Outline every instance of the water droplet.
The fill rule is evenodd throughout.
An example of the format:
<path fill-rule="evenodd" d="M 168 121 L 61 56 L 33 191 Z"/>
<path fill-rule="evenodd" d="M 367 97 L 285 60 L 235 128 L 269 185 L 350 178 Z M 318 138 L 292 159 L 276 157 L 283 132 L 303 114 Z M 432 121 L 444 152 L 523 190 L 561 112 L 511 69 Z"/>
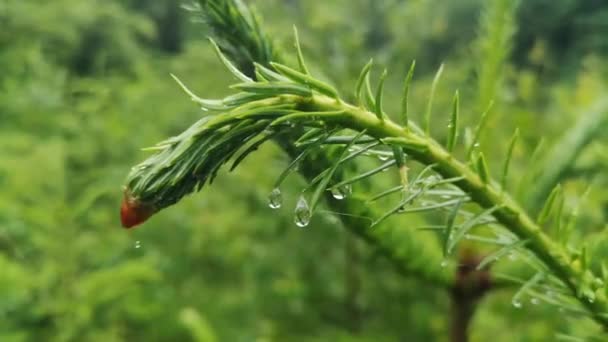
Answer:
<path fill-rule="evenodd" d="M 134 246 L 135 249 L 137 249 L 141 248 L 141 244 L 140 240 L 136 240 Z"/>
<path fill-rule="evenodd" d="M 340 200 L 344 199 L 346 197 L 341 191 L 339 188 L 332 188 L 331 191 L 332 195 L 335 199 Z"/>
<path fill-rule="evenodd" d="M 390 168 L 386 167 L 387 168 L 383 168 L 382 171 L 383 172 L 388 172 Z"/>
<path fill-rule="evenodd" d="M 442 267 L 447 267 L 449 262 L 447 261 L 449 260 L 443 260 L 440 265 Z"/>
<path fill-rule="evenodd" d="M 512 301 L 512 305 L 516 308 L 522 308 L 522 306 L 523 306 L 521 302 L 515 299 L 513 300 Z"/>
<path fill-rule="evenodd" d="M 268 198 L 268 203 L 269 207 L 273 209 L 277 209 L 281 207 L 282 203 L 282 196 L 281 192 L 279 188 L 274 188 L 271 192 Z"/>
<path fill-rule="evenodd" d="M 414 193 L 419 191 L 420 189 L 420 185 L 417 181 L 416 183 L 409 183 L 407 189 L 408 192 L 410 193 Z"/>
<path fill-rule="evenodd" d="M 352 193 L 352 186 L 349 184 L 339 187 L 335 187 L 331 188 L 331 192 L 333 197 L 338 200 L 342 200 L 348 196 Z"/>
<path fill-rule="evenodd" d="M 538 305 L 540 302 L 538 298 L 531 298 L 530 300 L 531 304 L 536 305 Z"/>
<path fill-rule="evenodd" d="M 336 215 L 328 214 L 324 216 L 326 220 L 328 223 L 336 225 L 336 224 L 340 224 L 340 220 Z"/>
<path fill-rule="evenodd" d="M 378 159 L 381 161 L 387 161 L 389 158 L 389 156 L 384 154 L 378 154 Z"/>
<path fill-rule="evenodd" d="M 594 284 L 596 288 L 599 288 L 604 286 L 604 282 L 603 280 L 599 278 L 595 278 L 593 281 L 593 285 Z"/>
<path fill-rule="evenodd" d="M 295 210 L 294 215 L 294 221 L 298 227 L 307 227 L 310 222 L 311 216 L 311 212 L 308 204 L 305 198 L 301 196 L 298 201 Z"/>
<path fill-rule="evenodd" d="M 428 187 L 433 185 L 441 179 L 438 176 L 432 175 L 428 177 L 426 177 L 423 181 L 423 183 L 425 187 Z"/>
<path fill-rule="evenodd" d="M 400 206 L 397 212 L 399 213 L 401 213 L 405 212 L 406 208 L 405 206 L 401 206 L 401 208 Z"/>

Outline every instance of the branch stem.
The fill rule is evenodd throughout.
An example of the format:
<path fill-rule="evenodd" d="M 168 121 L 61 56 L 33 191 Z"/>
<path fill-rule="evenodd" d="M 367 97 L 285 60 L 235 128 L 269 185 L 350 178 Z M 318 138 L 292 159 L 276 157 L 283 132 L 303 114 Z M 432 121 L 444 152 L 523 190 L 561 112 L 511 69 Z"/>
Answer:
<path fill-rule="evenodd" d="M 563 283 L 567 285 L 583 306 L 587 308 L 596 321 L 608 327 L 608 302 L 603 296 L 590 300 L 578 292 L 578 288 L 584 280 L 585 270 L 575 265 L 564 249 L 548 235 L 541 228 L 510 196 L 503 191 L 495 180 L 484 182 L 475 171 L 456 159 L 432 138 L 409 131 L 387 118 L 381 120 L 373 112 L 341 102 L 323 95 L 316 95 L 306 98 L 288 95 L 274 101 L 292 101 L 296 98 L 297 108 L 301 110 L 314 111 L 319 119 L 324 120 L 323 115 L 317 114 L 323 112 L 332 112 L 327 118 L 328 123 L 333 123 L 358 131 L 366 130 L 369 135 L 393 145 L 399 145 L 413 158 L 426 165 L 435 164 L 434 170 L 445 178 L 461 177 L 454 184 L 470 196 L 473 201 L 485 209 L 500 206 L 493 214 L 497 221 L 521 239 L 529 241 L 527 246 Z M 334 115 L 338 110 L 342 110 L 341 115 Z"/>

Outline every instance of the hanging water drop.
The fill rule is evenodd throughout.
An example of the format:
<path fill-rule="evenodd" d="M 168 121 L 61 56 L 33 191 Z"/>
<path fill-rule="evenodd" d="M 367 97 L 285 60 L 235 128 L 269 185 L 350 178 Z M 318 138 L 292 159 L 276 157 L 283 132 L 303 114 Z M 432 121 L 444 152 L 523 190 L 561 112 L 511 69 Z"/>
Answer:
<path fill-rule="evenodd" d="M 522 308 L 522 306 L 523 306 L 521 302 L 516 299 L 513 299 L 512 301 L 512 305 L 516 308 Z"/>
<path fill-rule="evenodd" d="M 503 234 L 498 234 L 498 236 L 497 237 L 499 242 L 505 244 L 510 244 L 514 242 L 514 241 L 509 235 Z"/>
<path fill-rule="evenodd" d="M 433 185 L 441 179 L 439 177 L 435 175 L 430 175 L 432 176 L 426 177 L 423 181 L 424 185 L 427 187 L 429 187 Z"/>
<path fill-rule="evenodd" d="M 332 188 L 331 191 L 332 196 L 336 199 L 339 200 L 341 200 L 345 198 L 345 196 L 341 191 L 339 188 Z"/>
<path fill-rule="evenodd" d="M 531 304 L 536 305 L 538 305 L 540 302 L 538 298 L 531 298 L 530 300 Z"/>
<path fill-rule="evenodd" d="M 447 267 L 448 263 L 449 263 L 448 260 L 443 260 L 440 265 L 440 266 L 444 268 Z"/>
<path fill-rule="evenodd" d="M 377 156 L 380 161 L 387 161 L 390 157 L 388 155 L 384 154 L 378 154 Z"/>
<path fill-rule="evenodd" d="M 279 188 L 274 188 L 271 192 L 268 198 L 268 203 L 269 207 L 273 209 L 277 209 L 281 207 L 282 203 L 282 196 L 281 192 Z"/>
<path fill-rule="evenodd" d="M 339 187 L 335 187 L 331 188 L 331 193 L 334 198 L 338 200 L 340 200 L 344 199 L 352 193 L 352 186 L 349 184 Z"/>
<path fill-rule="evenodd" d="M 325 214 L 327 215 L 324 215 L 325 220 L 329 223 L 333 225 L 341 224 L 340 223 L 340 219 L 335 215 L 329 214 Z"/>
<path fill-rule="evenodd" d="M 305 198 L 301 196 L 298 201 L 295 209 L 294 216 L 294 220 L 295 224 L 299 227 L 307 227 L 310 222 L 311 217 L 311 213 L 310 208 Z"/>
<path fill-rule="evenodd" d="M 420 191 L 420 183 L 416 182 L 414 183 L 409 183 L 407 187 L 407 192 L 412 193 L 414 193 Z"/>
<path fill-rule="evenodd" d="M 343 192 L 346 196 L 350 196 L 352 193 L 352 185 L 350 184 L 348 184 L 343 187 Z"/>
<path fill-rule="evenodd" d="M 136 240 L 134 246 L 135 249 L 137 249 L 141 248 L 141 244 L 140 240 Z"/>

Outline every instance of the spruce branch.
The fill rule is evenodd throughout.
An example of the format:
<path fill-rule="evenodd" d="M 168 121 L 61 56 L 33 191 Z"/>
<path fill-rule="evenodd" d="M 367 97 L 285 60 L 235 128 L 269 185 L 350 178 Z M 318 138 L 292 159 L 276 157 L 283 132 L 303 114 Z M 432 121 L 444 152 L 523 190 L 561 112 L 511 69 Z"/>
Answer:
<path fill-rule="evenodd" d="M 602 99 L 592 105 L 584 114 L 576 117 L 580 119 L 560 137 L 543 159 L 538 169 L 531 171 L 539 175 L 534 181 L 534 185 L 526 199 L 526 206 L 530 212 L 537 212 L 542 207 L 544 199 L 549 195 L 553 188 L 572 170 L 577 158 L 582 152 L 594 139 L 599 133 L 604 132 L 604 128 L 608 128 L 608 100 Z"/>
<path fill-rule="evenodd" d="M 512 50 L 513 38 L 517 30 L 516 15 L 520 2 L 519 0 L 490 0 L 484 2 L 479 24 L 479 35 L 474 44 L 477 57 L 480 61 L 477 65 L 478 91 L 478 100 L 477 109 L 481 111 L 487 108 L 489 104 L 499 97 L 499 93 L 503 82 L 505 66 Z M 483 126 L 489 118 L 485 118 L 482 122 Z"/>
<path fill-rule="evenodd" d="M 277 59 L 277 51 L 269 37 L 261 30 L 260 20 L 254 12 L 240 0 L 197 0 L 191 10 L 198 12 L 210 29 L 223 53 L 244 73 L 250 76 L 254 76 L 254 62 L 266 64 Z"/>
<path fill-rule="evenodd" d="M 220 167 L 234 157 L 233 168 L 261 144 L 273 139 L 294 159 L 302 154 L 302 147 L 313 146 L 303 159 L 315 161 L 300 164 L 299 172 L 312 182 L 337 162 L 319 149 L 314 148 L 313 139 L 330 133 L 348 130 L 366 134 L 355 144 L 377 144 L 404 153 L 409 161 L 417 161 L 425 165 L 431 174 L 400 185 L 399 189 L 410 193 L 394 211 L 380 215 L 368 206 L 368 201 L 353 198 L 343 201 L 327 201 L 333 211 L 347 214 L 340 217 L 347 228 L 373 245 L 393 262 L 399 270 L 448 287 L 454 282 L 451 272 L 436 270 L 435 254 L 417 243 L 418 236 L 407 233 L 398 235 L 384 223 L 370 230 L 369 222 L 360 218 L 390 216 L 414 211 L 443 210 L 464 218 L 459 224 L 456 217 L 449 222 L 450 232 L 465 228 L 469 219 L 477 216 L 462 209 L 449 210 L 462 203 L 461 199 L 436 202 L 426 199 L 435 191 L 445 194 L 450 190 L 433 190 L 437 186 L 456 186 L 466 199 L 477 204 L 491 214 L 478 216 L 479 225 L 501 225 L 514 235 L 507 243 L 500 238 L 494 242 L 504 247 L 500 251 L 517 250 L 533 268 L 545 275 L 542 280 L 562 292 L 565 300 L 553 302 L 572 311 L 590 313 L 596 321 L 608 326 L 606 291 L 602 280 L 585 267 L 587 263 L 585 256 L 571 256 L 561 246 L 542 231 L 541 227 L 491 178 L 483 157 L 479 155 L 477 166 L 481 166 L 481 174 L 460 161 L 410 121 L 410 130 L 378 115 L 377 98 L 382 98 L 381 93 L 372 94 L 368 69 L 357 89 L 357 97 L 364 86 L 365 105 L 354 106 L 343 101 L 334 88 L 315 79 L 304 68 L 302 73 L 281 64 L 270 65 L 271 60 L 281 60 L 269 40 L 264 36 L 254 15 L 238 0 L 199 0 L 199 9 L 214 30 L 219 49 L 245 75 L 253 81 L 235 86 L 237 93 L 221 100 L 200 99 L 190 92 L 192 99 L 217 114 L 203 119 L 181 135 L 167 140 L 152 149 L 158 153 L 133 169 L 128 179 L 124 209 L 131 223 L 137 224 L 164 207 L 174 204 L 183 196 L 214 180 Z M 330 136 L 318 144 L 345 145 L 353 141 L 354 135 Z M 411 203 L 405 200 L 417 193 L 424 205 L 402 209 Z M 491 239 L 470 235 L 465 231 L 458 235 L 492 243 Z M 480 124 L 475 135 L 479 135 L 486 125 Z M 534 283 L 523 290 L 535 291 Z M 509 167 L 503 167 L 505 180 Z M 402 113 L 407 124 L 409 117 Z M 484 266 L 493 260 L 485 260 Z"/>
<path fill-rule="evenodd" d="M 155 147 L 157 153 L 132 170 L 127 182 L 129 200 L 156 211 L 175 203 L 188 194 L 213 181 L 221 166 L 247 147 L 248 143 L 265 139 L 268 134 L 284 134 L 295 141 L 300 140 L 308 128 L 320 129 L 326 132 L 348 130 L 358 132 L 356 136 L 346 136 L 342 144 L 351 146 L 360 138 L 367 137 L 378 141 L 390 148 L 401 148 L 408 158 L 429 166 L 435 174 L 422 179 L 424 186 L 411 187 L 412 193 L 422 196 L 441 180 L 455 179 L 450 184 L 460 189 L 467 199 L 475 203 L 485 211 L 464 222 L 457 229 L 452 221 L 449 225 L 459 239 L 463 238 L 472 226 L 492 220 L 509 231 L 520 240 L 528 241 L 521 247 L 530 251 L 541 262 L 537 265 L 540 271 L 549 273 L 573 295 L 582 307 L 586 308 L 596 321 L 608 326 L 608 306 L 603 281 L 590 270 L 584 257 L 577 263 L 560 245 L 544 232 L 541 224 L 536 221 L 492 179 L 481 153 L 478 159 L 477 170 L 459 160 L 431 137 L 408 130 L 386 117 L 378 117 L 375 107 L 360 107 L 340 99 L 330 86 L 301 73 L 296 74 L 289 67 L 276 63 L 271 63 L 275 70 L 288 77 L 289 81 L 273 81 L 253 82 L 248 86 L 232 87 L 240 92 L 229 97 L 249 98 L 248 102 L 231 106 L 225 99 L 213 101 L 207 109 L 215 113 L 202 119 L 179 136 L 166 140 Z M 412 200 L 400 202 L 399 206 L 409 206 L 402 213 L 445 209 L 462 204 L 463 198 L 435 202 L 426 200 L 418 206 L 412 206 Z M 324 188 L 329 183 L 330 171 L 322 183 Z M 330 164 L 333 171 L 343 157 Z M 457 240 L 448 244 L 447 250 L 452 250 Z M 293 91 L 293 89 L 308 89 L 307 92 Z M 387 215 L 398 215 L 398 210 Z"/>
<path fill-rule="evenodd" d="M 288 82 L 289 79 L 271 68 L 270 61 L 281 61 L 278 50 L 268 36 L 264 33 L 254 12 L 240 0 L 194 0 L 194 5 L 190 6 L 196 15 L 202 18 L 223 54 L 244 74 L 259 81 L 279 81 Z M 373 230 L 368 230 L 369 222 L 360 217 L 378 217 L 379 213 L 365 201 L 352 198 L 337 201 L 332 198 L 330 192 L 326 192 L 327 204 L 334 213 L 342 213 L 337 216 L 347 229 L 368 243 L 394 265 L 397 270 L 408 276 L 413 276 L 424 281 L 430 285 L 447 288 L 452 286 L 453 272 L 451 267 L 440 267 L 442 255 L 436 249 L 427 248 L 435 242 L 430 238 L 425 245 L 420 243 L 421 235 L 406 229 L 397 233 L 385 227 Z M 271 140 L 277 143 L 294 161 L 298 159 L 298 172 L 314 184 L 317 177 L 330 168 L 334 161 L 326 152 L 318 149 L 311 149 L 304 155 L 300 155 L 307 142 L 313 140 L 315 130 L 311 129 L 300 136 L 296 130 L 290 135 L 285 133 L 280 134 L 276 131 L 254 142 L 235 158 L 233 167 L 265 141 Z M 258 95 L 238 95 L 230 101 L 224 100 L 228 104 L 236 104 L 245 99 L 253 99 Z M 341 143 L 340 137 L 328 137 L 324 144 Z M 365 101 L 373 101 L 367 78 Z M 296 52 L 301 66 L 304 61 L 296 38 Z M 358 155 L 350 155 L 344 159 L 353 158 Z M 364 139 L 361 139 L 360 143 L 370 143 Z M 308 74 L 307 69 L 301 69 L 304 74 Z M 138 209 L 137 202 L 131 206 Z"/>

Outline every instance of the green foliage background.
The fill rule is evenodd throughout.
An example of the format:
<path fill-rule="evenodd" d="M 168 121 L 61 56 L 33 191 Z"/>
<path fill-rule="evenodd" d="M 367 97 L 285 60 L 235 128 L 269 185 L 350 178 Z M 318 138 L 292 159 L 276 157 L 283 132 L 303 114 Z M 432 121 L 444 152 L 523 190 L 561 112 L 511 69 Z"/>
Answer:
<path fill-rule="evenodd" d="M 3 0 L 0 9 L 0 341 L 429 341 L 446 341 L 450 316 L 448 292 L 438 286 L 399 272 L 373 249 L 339 227 L 339 221 L 330 212 L 315 216 L 307 230 L 293 225 L 292 209 L 303 182 L 293 175 L 284 189 L 285 201 L 282 210 L 270 211 L 266 198 L 287 160 L 277 147 L 265 146 L 234 173 L 221 175 L 214 186 L 155 216 L 143 228 L 127 232 L 119 227 L 118 207 L 122 197 L 121 187 L 128 168 L 146 156 L 140 149 L 181 131 L 202 115 L 168 76 L 175 73 L 198 93 L 210 97 L 226 94 L 230 79 L 204 39 L 206 29 L 174 1 Z M 412 59 L 418 60 L 411 96 L 415 115 L 423 112 L 434 72 L 444 62 L 445 70 L 435 96 L 433 131 L 436 136 L 445 136 L 453 91 L 460 88 L 463 119 L 472 128 L 490 99 L 495 99 L 494 113 L 489 121 L 491 136 L 481 137 L 495 176 L 514 128 L 520 127 L 523 143 L 516 147 L 512 182 L 524 178 L 519 194 L 524 201 L 535 176 L 545 168 L 529 158 L 543 137 L 549 147 L 606 94 L 608 5 L 597 1 L 523 1 L 517 10 L 504 1 L 263 0 L 253 2 L 263 17 L 265 27 L 283 49 L 291 49 L 290 25 L 297 24 L 305 53 L 315 73 L 324 75 L 347 93 L 355 82 L 360 68 L 371 56 L 391 70 L 386 87 L 386 112 L 397 112 L 402 80 Z M 586 318 L 569 316 L 545 305 L 524 304 L 522 310 L 511 306 L 512 290 L 500 290 L 484 298 L 471 326 L 472 341 L 551 341 L 557 333 L 575 336 L 600 329 Z M 599 263 L 604 255 L 606 217 L 608 213 L 606 130 L 575 159 L 564 184 L 568 203 L 575 201 L 591 181 L 593 186 L 582 210 L 576 236 L 591 236 L 592 261 Z M 514 39 L 501 42 L 504 33 L 491 31 L 497 17 L 483 18 L 481 8 L 488 2 L 496 2 L 494 10 L 514 15 L 503 18 Z M 423 234 L 416 242 L 437 249 L 437 241 Z M 412 217 L 412 227 L 423 218 Z"/>

